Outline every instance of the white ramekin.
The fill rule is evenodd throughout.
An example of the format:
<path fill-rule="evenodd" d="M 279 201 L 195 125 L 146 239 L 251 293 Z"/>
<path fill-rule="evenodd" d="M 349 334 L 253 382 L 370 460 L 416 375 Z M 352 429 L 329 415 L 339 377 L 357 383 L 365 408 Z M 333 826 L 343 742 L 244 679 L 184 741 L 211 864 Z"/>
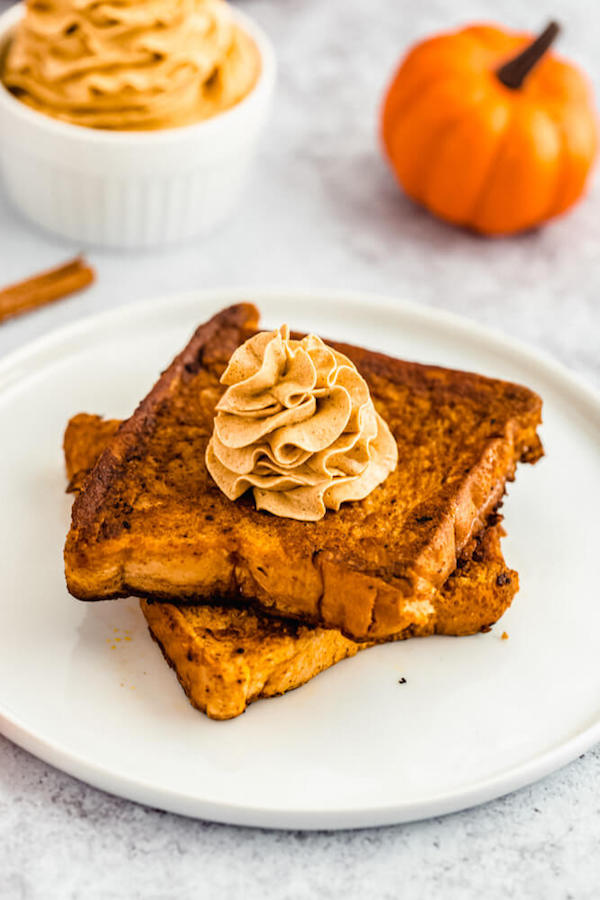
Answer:
<path fill-rule="evenodd" d="M 261 54 L 262 72 L 252 92 L 232 109 L 194 125 L 151 132 L 112 132 L 68 124 L 41 114 L 20 102 L 0 83 L 0 156 L 6 189 L 13 203 L 37 225 L 81 243 L 127 248 L 160 246 L 185 240 L 207 232 L 227 217 L 235 205 L 256 150 L 258 138 L 268 113 L 274 88 L 276 67 L 274 50 L 265 33 L 248 17 L 235 10 L 235 17 L 255 41 Z M 23 12 L 22 3 L 0 16 L 0 47 L 4 47 Z"/>

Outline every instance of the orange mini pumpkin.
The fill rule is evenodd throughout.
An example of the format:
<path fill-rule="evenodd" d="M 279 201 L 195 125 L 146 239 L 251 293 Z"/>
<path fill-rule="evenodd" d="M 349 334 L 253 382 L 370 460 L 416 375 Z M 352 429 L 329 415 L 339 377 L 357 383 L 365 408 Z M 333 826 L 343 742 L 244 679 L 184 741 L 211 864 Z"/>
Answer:
<path fill-rule="evenodd" d="M 479 25 L 433 37 L 415 46 L 400 65 L 387 92 L 382 112 L 382 138 L 391 166 L 407 194 L 442 219 L 491 235 L 512 233 L 535 226 L 567 210 L 582 194 L 597 151 L 596 116 L 586 79 L 575 66 L 547 52 L 559 29 L 554 22 L 532 43 L 529 35 L 507 32 L 497 27 Z"/>

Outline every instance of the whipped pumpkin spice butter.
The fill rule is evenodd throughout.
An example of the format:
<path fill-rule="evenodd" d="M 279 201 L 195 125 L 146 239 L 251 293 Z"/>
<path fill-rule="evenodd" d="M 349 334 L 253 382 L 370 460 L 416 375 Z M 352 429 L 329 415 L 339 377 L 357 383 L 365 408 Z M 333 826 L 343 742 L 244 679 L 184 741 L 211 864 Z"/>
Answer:
<path fill-rule="evenodd" d="M 366 383 L 350 360 L 311 334 L 299 341 L 290 339 L 288 327 L 284 325 L 278 331 L 258 333 L 235 351 L 220 381 L 228 387 L 218 404 L 213 433 L 206 452 L 207 468 L 217 484 L 229 499 L 235 500 L 251 487 L 258 508 L 280 516 L 309 521 L 321 520 L 327 508 L 338 510 L 342 502 L 363 499 L 396 468 L 398 457 L 397 445 L 387 425 L 375 409 Z"/>
<path fill-rule="evenodd" d="M 236 24 L 225 0 L 116 0 L 104 3 L 93 0 L 27 0 L 25 16 L 18 25 L 8 49 L 2 77 L 5 84 L 22 102 L 48 115 L 77 125 L 116 130 L 165 129 L 200 122 L 235 105 L 252 90 L 260 73 L 260 54 L 253 40 Z"/>

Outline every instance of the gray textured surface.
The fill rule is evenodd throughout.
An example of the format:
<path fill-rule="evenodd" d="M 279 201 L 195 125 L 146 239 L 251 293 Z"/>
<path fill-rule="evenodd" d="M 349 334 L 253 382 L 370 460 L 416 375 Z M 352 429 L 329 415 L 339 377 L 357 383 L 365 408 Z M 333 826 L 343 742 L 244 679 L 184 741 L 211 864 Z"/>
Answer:
<path fill-rule="evenodd" d="M 91 252 L 100 280 L 91 292 L 0 328 L 0 355 L 60 324 L 127 301 L 181 289 L 239 284 L 342 287 L 384 291 L 460 312 L 544 348 L 600 387 L 600 186 L 597 179 L 588 199 L 566 218 L 544 230 L 515 239 L 488 242 L 438 224 L 400 197 L 378 157 L 375 139 L 376 105 L 389 71 L 406 43 L 433 30 L 472 19 L 491 18 L 537 29 L 550 11 L 540 0 L 518 5 L 514 0 L 401 3 L 390 0 L 247 0 L 243 6 L 263 22 L 276 41 L 281 69 L 276 110 L 258 168 L 236 219 L 209 241 L 164 254 L 131 256 Z M 149 897 L 304 897 L 589 898 L 600 897 L 600 753 L 597 749 L 538 785 L 478 809 L 426 823 L 361 832 L 302 835 L 232 828 L 185 820 L 108 797 L 48 767 L 0 738 L 0 898 Z M 75 248 L 31 230 L 0 198 L 0 282 L 9 282 L 68 256 Z M 554 0 L 551 12 L 568 26 L 561 48 L 587 67 L 600 94 L 600 63 L 597 53 L 600 11 L 586 0 Z"/>

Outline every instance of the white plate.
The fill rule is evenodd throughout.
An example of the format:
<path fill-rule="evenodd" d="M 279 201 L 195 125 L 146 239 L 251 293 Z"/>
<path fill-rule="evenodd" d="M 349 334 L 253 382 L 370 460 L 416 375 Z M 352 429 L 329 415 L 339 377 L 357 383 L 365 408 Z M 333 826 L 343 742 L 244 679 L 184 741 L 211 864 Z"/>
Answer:
<path fill-rule="evenodd" d="M 600 739 L 600 607 L 597 582 L 598 512 L 600 505 L 600 402 L 595 395 L 554 362 L 470 323 L 439 312 L 372 297 L 231 291 L 179 296 L 121 309 L 61 330 L 5 360 L 0 366 L 0 501 L 0 728 L 8 737 L 45 760 L 101 789 L 166 810 L 232 823 L 291 828 L 341 828 L 400 822 L 453 811 L 493 798 L 532 781 L 566 763 Z M 81 410 L 126 417 L 196 325 L 219 308 L 243 297 L 255 298 L 270 326 L 286 321 L 297 327 L 357 342 L 407 358 L 466 368 L 523 382 L 541 393 L 546 405 L 542 436 L 549 455 L 535 467 L 523 466 L 506 502 L 506 558 L 521 574 L 521 590 L 509 612 L 490 634 L 460 639 L 437 637 L 378 647 L 342 663 L 287 696 L 254 704 L 243 717 L 229 722 L 213 722 L 192 709 L 151 639 L 134 600 L 84 604 L 70 598 L 63 583 L 62 548 L 69 517 L 61 450 L 63 428 L 70 415 Z"/>

